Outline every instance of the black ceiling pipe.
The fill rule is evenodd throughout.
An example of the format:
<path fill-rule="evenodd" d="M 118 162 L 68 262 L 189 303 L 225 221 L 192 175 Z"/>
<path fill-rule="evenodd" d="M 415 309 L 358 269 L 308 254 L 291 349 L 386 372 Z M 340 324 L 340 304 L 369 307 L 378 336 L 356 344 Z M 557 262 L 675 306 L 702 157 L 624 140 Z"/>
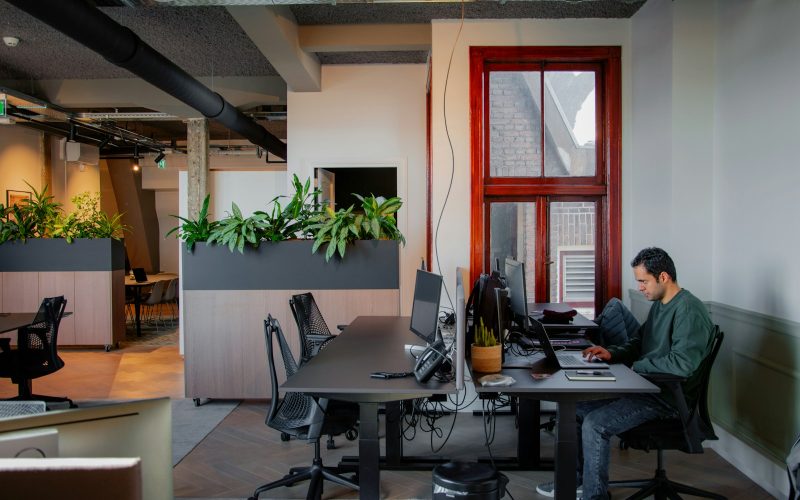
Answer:
<path fill-rule="evenodd" d="M 103 56 L 107 60 L 129 71 L 195 109 L 208 118 L 213 119 L 243 136 L 254 144 L 269 151 L 282 159 L 286 159 L 286 144 L 242 113 L 218 94 L 212 91 L 144 42 L 133 32 L 82 0 L 6 0 L 12 4 Z"/>

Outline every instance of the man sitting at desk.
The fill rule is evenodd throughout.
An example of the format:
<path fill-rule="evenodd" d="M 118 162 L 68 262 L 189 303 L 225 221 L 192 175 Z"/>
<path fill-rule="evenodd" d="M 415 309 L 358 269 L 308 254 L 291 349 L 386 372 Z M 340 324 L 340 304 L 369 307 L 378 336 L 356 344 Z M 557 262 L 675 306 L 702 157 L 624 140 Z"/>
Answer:
<path fill-rule="evenodd" d="M 668 373 L 688 378 L 682 387 L 688 401 L 696 400 L 699 380 L 698 368 L 710 350 L 713 332 L 713 326 L 706 309 L 700 300 L 678 285 L 674 262 L 664 250 L 654 247 L 641 250 L 631 263 L 640 292 L 653 303 L 646 321 L 625 344 L 604 348 L 596 345 L 585 350 L 584 355 L 590 358 L 595 357 L 608 362 L 630 364 L 633 370 L 639 373 Z M 666 395 L 638 394 L 620 398 L 580 402 L 577 406 L 578 435 L 581 439 L 578 461 L 578 484 L 582 484 L 582 499 L 608 499 L 608 472 L 610 457 L 610 437 L 654 419 L 677 416 L 677 411 Z M 537 486 L 537 493 L 553 497 L 553 482 Z"/>

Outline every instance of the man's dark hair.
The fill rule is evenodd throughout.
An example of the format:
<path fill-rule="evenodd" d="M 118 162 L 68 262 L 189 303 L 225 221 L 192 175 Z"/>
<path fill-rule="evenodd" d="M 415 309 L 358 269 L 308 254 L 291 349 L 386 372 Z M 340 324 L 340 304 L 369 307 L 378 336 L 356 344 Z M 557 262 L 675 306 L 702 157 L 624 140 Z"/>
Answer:
<path fill-rule="evenodd" d="M 650 247 L 641 250 L 631 262 L 631 267 L 636 267 L 642 264 L 648 273 L 658 278 L 662 272 L 666 272 L 670 276 L 673 281 L 677 282 L 677 275 L 674 263 L 670 256 L 663 249 L 655 247 Z"/>

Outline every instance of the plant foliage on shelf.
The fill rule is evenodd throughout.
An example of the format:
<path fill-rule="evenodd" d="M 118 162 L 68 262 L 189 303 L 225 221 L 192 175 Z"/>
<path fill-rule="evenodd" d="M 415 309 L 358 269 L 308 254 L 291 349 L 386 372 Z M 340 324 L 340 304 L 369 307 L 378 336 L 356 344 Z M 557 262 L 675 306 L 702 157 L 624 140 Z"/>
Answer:
<path fill-rule="evenodd" d="M 237 250 L 242 253 L 247 245 L 257 249 L 262 241 L 275 242 L 294 239 L 315 239 L 312 252 L 327 244 L 325 255 L 327 261 L 337 253 L 344 258 L 347 245 L 358 239 L 377 239 L 396 240 L 405 244 L 405 239 L 397 227 L 395 214 L 403 204 L 398 197 L 387 198 L 371 196 L 365 197 L 355 195 L 361 202 L 361 209 L 357 213 L 354 206 L 336 211 L 329 207 L 321 208 L 317 200 L 321 192 L 317 189 L 312 190 L 310 178 L 303 184 L 295 174 L 292 180 L 294 193 L 284 207 L 280 202 L 281 196 L 273 198 L 269 204 L 271 208 L 266 211 L 257 211 L 246 218 L 236 203 L 232 203 L 231 211 L 221 221 L 208 221 L 208 209 L 210 196 L 206 196 L 202 209 L 194 221 L 174 215 L 183 223 L 168 232 L 167 236 L 174 233 L 187 244 L 187 249 L 191 252 L 198 241 L 227 246 L 232 251 Z"/>
<path fill-rule="evenodd" d="M 169 231 L 165 236 L 169 236 L 174 233 L 177 237 L 185 242 L 190 253 L 197 242 L 207 242 L 211 235 L 211 231 L 216 227 L 217 223 L 208 219 L 208 210 L 210 199 L 210 195 L 206 195 L 200 211 L 196 219 L 190 219 L 175 215 L 172 215 L 183 223 Z"/>
<path fill-rule="evenodd" d="M 113 238 L 119 240 L 129 228 L 122 223 L 120 213 L 109 216 L 100 209 L 100 193 L 92 194 L 88 192 L 81 193 L 70 199 L 76 206 L 75 212 L 65 213 L 60 203 L 56 202 L 54 197 L 47 194 L 47 184 L 40 192 L 26 182 L 33 194 L 31 198 L 11 207 L 5 207 L 0 203 L 0 243 L 11 241 L 25 241 L 30 238 L 62 238 L 71 243 L 77 238 Z"/>
<path fill-rule="evenodd" d="M 340 257 L 344 257 L 347 244 L 359 239 L 366 240 L 376 239 L 397 240 L 405 245 L 405 240 L 402 234 L 396 226 L 395 214 L 402 205 L 402 201 L 396 197 L 387 198 L 373 196 L 363 197 L 353 193 L 361 202 L 363 213 L 354 214 L 354 206 L 336 211 L 328 208 L 317 217 L 317 222 L 311 226 L 315 241 L 312 251 L 316 252 L 322 245 L 327 244 L 325 255 L 327 261 L 337 252 Z"/>

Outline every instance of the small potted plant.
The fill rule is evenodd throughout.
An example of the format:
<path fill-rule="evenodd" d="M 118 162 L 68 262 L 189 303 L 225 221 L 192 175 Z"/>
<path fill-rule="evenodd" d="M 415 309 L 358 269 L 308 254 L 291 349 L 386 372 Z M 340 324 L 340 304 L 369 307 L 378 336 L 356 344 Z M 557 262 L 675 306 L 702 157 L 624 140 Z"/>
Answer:
<path fill-rule="evenodd" d="M 498 343 L 497 339 L 492 329 L 485 326 L 483 318 L 479 318 L 479 323 L 476 328 L 474 342 L 471 346 L 471 357 L 472 367 L 474 371 L 484 373 L 495 373 L 501 371 L 502 361 L 502 344 Z"/>

